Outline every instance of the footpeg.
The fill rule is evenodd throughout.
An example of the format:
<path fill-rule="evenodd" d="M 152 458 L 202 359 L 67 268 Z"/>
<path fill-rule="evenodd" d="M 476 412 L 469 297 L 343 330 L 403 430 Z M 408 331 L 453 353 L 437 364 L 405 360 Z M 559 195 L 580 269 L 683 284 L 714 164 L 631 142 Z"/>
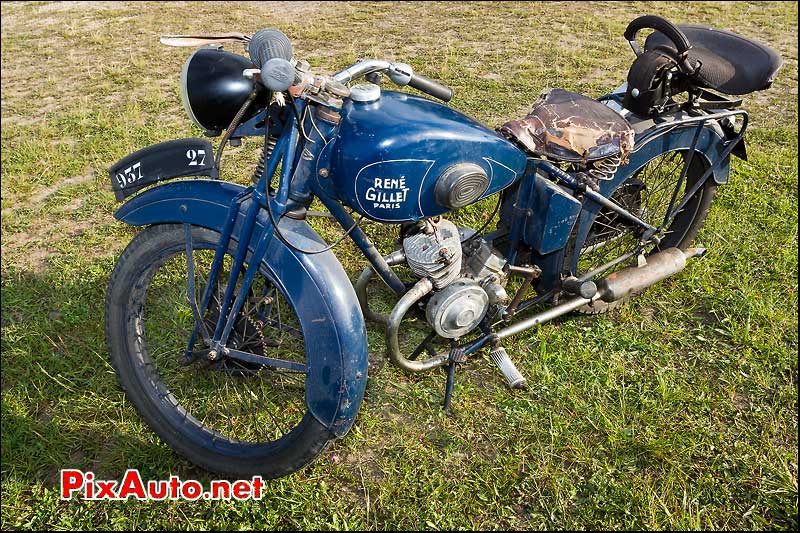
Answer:
<path fill-rule="evenodd" d="M 581 296 L 582 298 L 589 299 L 593 298 L 597 292 L 597 288 L 594 282 L 590 281 L 583 281 L 573 276 L 570 276 L 563 280 L 562 287 L 568 292 L 575 295 Z"/>
<path fill-rule="evenodd" d="M 514 389 L 523 389 L 527 388 L 527 384 L 526 380 L 517 369 L 509 357 L 506 351 L 503 347 L 498 347 L 490 351 L 489 355 L 492 360 L 506 379 L 508 383 L 509 388 Z"/>

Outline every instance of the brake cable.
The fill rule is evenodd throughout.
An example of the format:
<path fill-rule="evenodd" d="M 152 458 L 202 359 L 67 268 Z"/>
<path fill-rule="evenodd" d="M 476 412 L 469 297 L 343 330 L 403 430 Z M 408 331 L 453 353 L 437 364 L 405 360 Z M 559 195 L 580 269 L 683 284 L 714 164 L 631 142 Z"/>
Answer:
<path fill-rule="evenodd" d="M 462 245 L 472 241 L 480 236 L 486 229 L 489 225 L 496 215 L 500 207 L 501 201 L 501 197 L 499 194 L 494 208 L 492 212 L 482 226 L 473 234 L 461 241 Z"/>
<path fill-rule="evenodd" d="M 319 250 L 306 250 L 298 247 L 289 242 L 282 233 L 278 226 L 279 219 L 276 223 L 270 202 L 269 194 L 268 193 L 265 203 L 268 215 L 277 236 L 282 243 L 288 247 L 298 252 L 310 255 L 317 254 L 329 251 L 343 242 L 359 225 L 363 219 L 363 215 L 338 239 L 333 243 Z M 269 125 L 268 120 L 265 124 L 264 145 L 261 156 L 257 165 L 254 179 L 260 179 L 265 167 L 268 149 Z M 294 104 L 293 98 L 290 99 L 297 118 L 299 119 L 299 114 Z M 281 218 L 285 215 L 281 215 Z"/>
<path fill-rule="evenodd" d="M 221 141 L 215 158 L 215 166 L 219 172 L 222 154 L 225 147 L 234 132 L 238 126 L 242 118 L 258 95 L 258 90 L 254 89 L 248 97 L 232 120 Z M 267 121 L 268 119 L 268 110 L 267 112 Z"/>
<path fill-rule="evenodd" d="M 304 141 L 309 142 L 313 142 L 307 136 L 304 130 L 304 126 L 295 102 L 295 98 L 287 92 L 286 94 L 289 96 L 289 101 L 291 105 L 292 110 L 298 123 L 298 128 L 302 136 Z"/>

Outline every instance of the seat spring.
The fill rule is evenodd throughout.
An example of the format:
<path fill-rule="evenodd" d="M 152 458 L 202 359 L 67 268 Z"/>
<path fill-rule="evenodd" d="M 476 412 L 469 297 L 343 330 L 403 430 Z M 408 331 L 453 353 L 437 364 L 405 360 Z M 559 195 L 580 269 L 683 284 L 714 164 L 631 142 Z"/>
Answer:
<path fill-rule="evenodd" d="M 622 162 L 623 157 L 621 153 L 603 159 L 593 163 L 592 167 L 587 169 L 588 175 L 596 181 L 609 181 L 613 178 Z"/>

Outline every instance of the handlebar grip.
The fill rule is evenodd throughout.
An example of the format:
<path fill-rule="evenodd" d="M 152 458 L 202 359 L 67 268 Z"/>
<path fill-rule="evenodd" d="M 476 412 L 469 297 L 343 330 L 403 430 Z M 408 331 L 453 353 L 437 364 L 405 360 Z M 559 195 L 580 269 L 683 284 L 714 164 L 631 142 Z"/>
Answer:
<path fill-rule="evenodd" d="M 654 29 L 662 33 L 671 41 L 675 44 L 678 54 L 683 56 L 691 47 L 690 42 L 680 29 L 667 20 L 662 17 L 653 15 L 646 15 L 634 19 L 627 27 L 624 34 L 625 39 L 629 41 L 635 41 L 637 33 L 642 29 L 647 28 Z"/>
<path fill-rule="evenodd" d="M 453 90 L 445 85 L 437 81 L 422 75 L 416 74 L 412 74 L 411 78 L 408 85 L 429 95 L 448 103 L 453 97 Z"/>
<path fill-rule="evenodd" d="M 290 62 L 293 52 L 291 43 L 286 35 L 276 29 L 270 28 L 260 30 L 253 35 L 248 45 L 248 50 L 252 61 L 260 70 L 260 76 L 261 84 L 271 91 L 276 92 L 283 92 L 296 82 L 297 74 L 294 67 Z"/>
<path fill-rule="evenodd" d="M 251 59 L 258 69 L 262 69 L 269 60 L 277 58 L 289 61 L 292 59 L 293 51 L 291 43 L 287 36 L 277 29 L 271 28 L 259 30 L 252 36 L 248 45 L 248 50 Z"/>

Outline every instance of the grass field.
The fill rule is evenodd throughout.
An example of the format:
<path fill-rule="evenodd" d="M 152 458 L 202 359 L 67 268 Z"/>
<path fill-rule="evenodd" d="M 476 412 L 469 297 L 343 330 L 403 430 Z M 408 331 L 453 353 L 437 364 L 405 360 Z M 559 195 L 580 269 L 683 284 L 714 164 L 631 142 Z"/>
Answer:
<path fill-rule="evenodd" d="M 796 3 L 471 3 L 369 4 L 3 2 L 2 8 L 2 529 L 155 528 L 284 529 L 798 529 L 798 276 L 797 71 L 798 8 Z M 493 127 L 522 115 L 543 88 L 560 86 L 597 97 L 622 82 L 633 56 L 621 34 L 630 19 L 649 12 L 681 23 L 702 22 L 764 41 L 780 52 L 785 63 L 772 89 L 745 98 L 751 116 L 747 163 L 737 159 L 698 240 L 710 253 L 624 308 L 605 316 L 565 318 L 513 338 L 506 347 L 532 388 L 510 394 L 486 356 L 475 357 L 458 377 L 452 419 L 440 410 L 444 373 L 409 376 L 385 362 L 381 330 L 369 327 L 370 371 L 366 397 L 353 430 L 304 471 L 271 483 L 261 502 L 60 502 L 58 472 L 62 468 L 92 469 L 102 479 L 118 479 L 127 468 L 138 468 L 147 479 L 210 477 L 175 455 L 146 428 L 121 392 L 104 344 L 103 296 L 115 259 L 136 231 L 113 220 L 116 205 L 105 170 L 120 157 L 149 144 L 198 134 L 180 107 L 179 70 L 190 50 L 160 46 L 159 33 L 252 31 L 274 25 L 292 37 L 297 55 L 328 74 L 362 56 L 401 60 L 455 88 L 454 106 Z M 227 151 L 222 177 L 245 184 L 256 160 L 257 142 Z M 366 264 L 349 242 L 337 251 L 352 280 Z M 475 224 L 493 204 L 484 202 L 455 215 L 456 222 Z M 367 225 L 382 252 L 390 252 L 393 229 Z M 325 219 L 312 224 L 329 240 L 338 233 Z"/>

